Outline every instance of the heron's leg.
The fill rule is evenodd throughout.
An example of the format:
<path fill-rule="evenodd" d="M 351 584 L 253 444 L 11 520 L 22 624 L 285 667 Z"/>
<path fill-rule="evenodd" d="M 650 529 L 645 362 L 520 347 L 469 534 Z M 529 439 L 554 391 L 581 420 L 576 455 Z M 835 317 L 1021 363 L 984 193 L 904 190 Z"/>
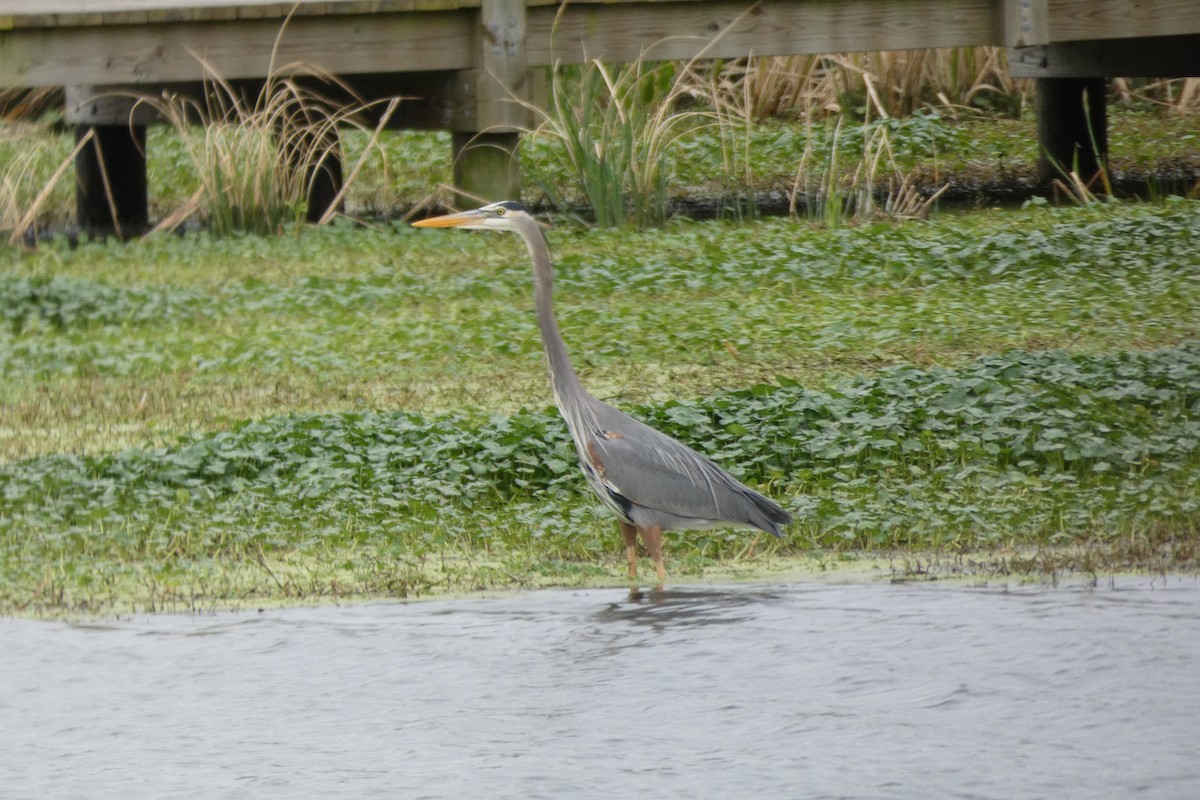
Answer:
<path fill-rule="evenodd" d="M 665 581 L 666 573 L 663 560 L 662 549 L 662 529 L 658 524 L 641 529 L 642 538 L 654 563 L 660 585 Z"/>
<path fill-rule="evenodd" d="M 628 574 L 630 578 L 637 578 L 637 528 L 633 525 L 620 520 L 619 525 L 624 538 L 626 554 L 628 563 Z"/>

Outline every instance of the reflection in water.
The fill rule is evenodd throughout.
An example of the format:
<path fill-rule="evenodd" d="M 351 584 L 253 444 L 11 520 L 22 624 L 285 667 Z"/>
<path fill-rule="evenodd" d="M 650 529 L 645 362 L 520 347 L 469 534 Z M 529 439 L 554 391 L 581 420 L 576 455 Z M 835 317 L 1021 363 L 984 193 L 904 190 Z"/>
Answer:
<path fill-rule="evenodd" d="M 626 602 L 613 602 L 605 609 L 596 613 L 595 618 L 602 622 L 624 621 L 661 630 L 671 627 L 686 627 L 734 623 L 750 618 L 753 614 L 753 606 L 776 598 L 770 589 L 747 589 L 743 591 L 707 587 L 676 589 L 632 590 Z"/>
<path fill-rule="evenodd" d="M 571 658 L 574 663 L 586 662 L 640 647 L 662 645 L 664 634 L 675 633 L 683 635 L 705 635 L 696 628 L 737 624 L 754 618 L 756 604 L 771 602 L 774 593 L 767 589 L 748 587 L 737 589 L 706 587 L 691 587 L 679 589 L 632 590 L 626 599 L 612 601 L 590 615 L 587 622 L 566 638 L 560 653 L 575 653 Z"/>
<path fill-rule="evenodd" d="M 81 625 L 0 619 L 0 797 L 604 797 L 645 793 L 669 797 L 1121 797 L 1200 798 L 1200 769 L 1194 753 L 1200 715 L 1200 583 L 1174 578 L 1118 581 L 1111 587 L 1021 588 L 1013 591 L 920 585 L 686 587 L 627 596 L 623 590 L 551 591 L 501 599 L 386 604 L 190 617 L 147 617 Z"/>

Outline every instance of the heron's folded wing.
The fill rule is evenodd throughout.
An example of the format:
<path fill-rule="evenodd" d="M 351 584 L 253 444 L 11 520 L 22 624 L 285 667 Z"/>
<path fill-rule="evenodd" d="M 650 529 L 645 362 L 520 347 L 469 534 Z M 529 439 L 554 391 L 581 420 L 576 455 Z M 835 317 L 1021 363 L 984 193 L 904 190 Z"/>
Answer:
<path fill-rule="evenodd" d="M 749 496 L 752 492 L 715 464 L 679 442 L 644 425 L 628 431 L 607 431 L 592 438 L 589 449 L 601 477 L 611 488 L 638 505 L 687 518 L 748 523 L 748 505 L 754 505 Z"/>

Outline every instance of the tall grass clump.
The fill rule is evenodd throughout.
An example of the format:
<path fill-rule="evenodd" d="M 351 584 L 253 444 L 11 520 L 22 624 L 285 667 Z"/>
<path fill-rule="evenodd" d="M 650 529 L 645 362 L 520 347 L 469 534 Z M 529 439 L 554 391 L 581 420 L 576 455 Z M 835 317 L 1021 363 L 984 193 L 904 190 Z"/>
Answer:
<path fill-rule="evenodd" d="M 680 147 L 713 146 L 712 171 L 705 176 L 739 216 L 752 212 L 754 116 L 748 86 L 741 78 L 745 68 L 741 62 L 706 59 L 703 51 L 688 62 L 651 62 L 644 57 L 631 65 L 612 66 L 595 59 L 580 66 L 551 68 L 546 108 L 532 107 L 539 124 L 529 133 L 546 144 L 543 158 L 533 160 L 533 178 L 549 200 L 560 208 L 569 207 L 575 197 L 592 205 L 598 226 L 609 227 L 625 223 L 643 227 L 664 221 L 670 212 L 670 188 Z M 560 190 L 565 175 L 567 191 Z"/>
<path fill-rule="evenodd" d="M 72 152 L 62 152 L 45 144 L 49 134 L 43 126 L 20 123 L 4 123 L 0 128 L 0 153 L 4 157 L 0 161 L 0 233 L 7 233 L 9 245 L 17 245 L 35 225 L 50 205 L 62 208 L 65 204 L 62 198 L 69 189 L 70 181 L 63 180 L 68 174 L 76 156 L 82 148 L 90 145 L 92 136 L 90 132 L 80 139 Z"/>
<path fill-rule="evenodd" d="M 796 114 L 847 115 L 861 119 L 869 113 L 875 116 L 905 116 L 922 107 L 971 107 L 1017 115 L 1031 100 L 1032 82 L 1015 80 L 1009 76 L 1004 48 L 975 47 L 780 57 L 762 57 L 751 59 L 746 77 L 755 115 L 760 118 Z"/>
<path fill-rule="evenodd" d="M 746 61 L 746 80 L 755 118 L 780 117 L 816 113 L 822 116 L 848 116 L 862 119 L 869 111 L 877 116 L 906 116 L 924 107 L 953 111 L 969 109 L 1018 117 L 1033 104 L 1034 81 L 1014 78 L 1009 73 L 1005 47 L 978 46 L 971 47 L 792 56 L 753 57 Z M 1166 79 L 1115 77 L 1111 83 L 1111 99 L 1126 106 L 1149 105 L 1180 115 L 1200 113 L 1200 77 Z"/>
<path fill-rule="evenodd" d="M 222 235 L 237 232 L 268 234 L 303 220 L 307 201 L 315 183 L 327 172 L 340 174 L 342 158 L 338 128 L 349 127 L 367 132 L 372 137 L 328 211 L 319 221 L 328 221 L 363 162 L 384 152 L 375 146 L 378 134 L 398 101 L 391 100 L 374 132 L 360 118 L 370 104 L 357 98 L 347 85 L 328 73 L 303 71 L 295 65 L 273 72 L 255 95 L 248 95 L 215 73 L 208 64 L 204 91 L 200 99 L 165 93 L 162 97 L 142 99 L 173 127 L 200 186 L 188 202 L 159 225 L 171 228 L 198 213 L 213 232 Z M 354 99 L 346 105 L 312 88 L 315 82 Z"/>
<path fill-rule="evenodd" d="M 755 170 L 757 142 L 753 100 L 749 84 L 745 79 L 745 63 L 741 59 L 731 61 L 717 60 L 693 63 L 684 76 L 688 91 L 694 103 L 711 110 L 706 138 L 712 142 L 717 158 L 713 178 L 725 211 L 738 218 L 754 215 L 755 211 L 754 187 L 757 183 Z"/>
<path fill-rule="evenodd" d="M 561 208 L 572 205 L 568 192 L 591 204 L 598 226 L 609 227 L 625 223 L 643 227 L 663 222 L 670 212 L 668 189 L 672 176 L 674 150 L 688 134 L 713 125 L 734 131 L 742 115 L 728 113 L 737 104 L 721 103 L 719 93 L 709 90 L 717 82 L 699 75 L 711 66 L 705 52 L 743 19 L 738 16 L 704 45 L 693 58 L 685 62 L 651 61 L 652 45 L 633 63 L 614 67 L 594 58 L 579 66 L 554 65 L 549 71 L 548 97 L 544 108 L 528 103 L 537 123 L 529 133 L 547 144 L 545 158 L 533 160 L 533 177 L 550 201 Z M 555 174 L 564 175 L 574 191 L 557 189 Z"/>
<path fill-rule="evenodd" d="M 256 93 L 244 90 L 223 78 L 202 56 L 194 54 L 205 71 L 204 88 L 199 98 L 165 92 L 158 98 L 139 98 L 173 127 L 198 178 L 199 188 L 185 205 L 160 223 L 159 228 L 172 228 L 198 212 L 217 235 L 235 232 L 276 233 L 286 224 L 300 222 L 315 184 L 326 181 L 343 184 L 322 216 L 314 221 L 325 222 L 332 217 L 359 169 L 373 156 L 383 157 L 384 151 L 376 146 L 378 137 L 399 102 L 399 98 L 371 103 L 360 98 L 349 85 L 328 72 L 298 62 L 277 66 L 276 58 L 291 15 L 279 27 L 265 81 Z M 342 157 L 339 128 L 346 127 L 369 131 L 361 115 L 377 103 L 386 105 L 367 145 L 345 182 L 341 180 Z"/>
<path fill-rule="evenodd" d="M 533 179 L 551 202 L 561 208 L 569 207 L 577 197 L 590 205 L 600 228 L 628 224 L 642 227 L 657 224 L 667 217 L 671 165 L 670 150 L 683 134 L 709 119 L 707 111 L 677 111 L 678 102 L 686 95 L 679 77 L 683 68 L 671 63 L 653 63 L 643 59 L 628 65 L 613 66 L 594 59 L 580 66 L 554 66 L 551 70 L 546 108 L 533 107 L 538 120 L 531 136 L 546 143 L 545 158 L 535 161 Z M 555 175 L 565 176 L 569 188 L 562 190 Z"/>
<path fill-rule="evenodd" d="M 1172 79 L 1161 79 L 1131 78 L 1113 78 L 1112 87 L 1114 99 L 1124 105 L 1147 104 L 1161 107 L 1171 113 L 1182 115 L 1200 114 L 1200 77 L 1192 77 Z"/>
<path fill-rule="evenodd" d="M 844 117 L 839 117 L 832 127 L 822 125 L 810 116 L 805 121 L 806 131 L 805 148 L 793 183 L 790 212 L 795 215 L 802 212 L 811 220 L 836 228 L 847 221 L 861 222 L 872 218 L 905 219 L 923 219 L 928 217 L 938 199 L 948 189 L 948 183 L 927 195 L 921 193 L 912 174 L 901 168 L 893 143 L 893 135 L 898 129 L 894 117 L 864 121 L 860 126 L 846 126 Z M 918 125 L 929 118 L 910 117 Z"/>

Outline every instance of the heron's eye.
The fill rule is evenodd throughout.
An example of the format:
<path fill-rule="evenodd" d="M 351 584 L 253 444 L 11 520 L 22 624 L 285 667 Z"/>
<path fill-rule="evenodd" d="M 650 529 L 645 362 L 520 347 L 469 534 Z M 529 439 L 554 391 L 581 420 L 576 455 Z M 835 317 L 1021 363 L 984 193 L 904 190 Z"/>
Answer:
<path fill-rule="evenodd" d="M 500 207 L 495 209 L 495 214 L 498 216 L 502 216 L 505 214 L 506 210 L 504 207 Z"/>

